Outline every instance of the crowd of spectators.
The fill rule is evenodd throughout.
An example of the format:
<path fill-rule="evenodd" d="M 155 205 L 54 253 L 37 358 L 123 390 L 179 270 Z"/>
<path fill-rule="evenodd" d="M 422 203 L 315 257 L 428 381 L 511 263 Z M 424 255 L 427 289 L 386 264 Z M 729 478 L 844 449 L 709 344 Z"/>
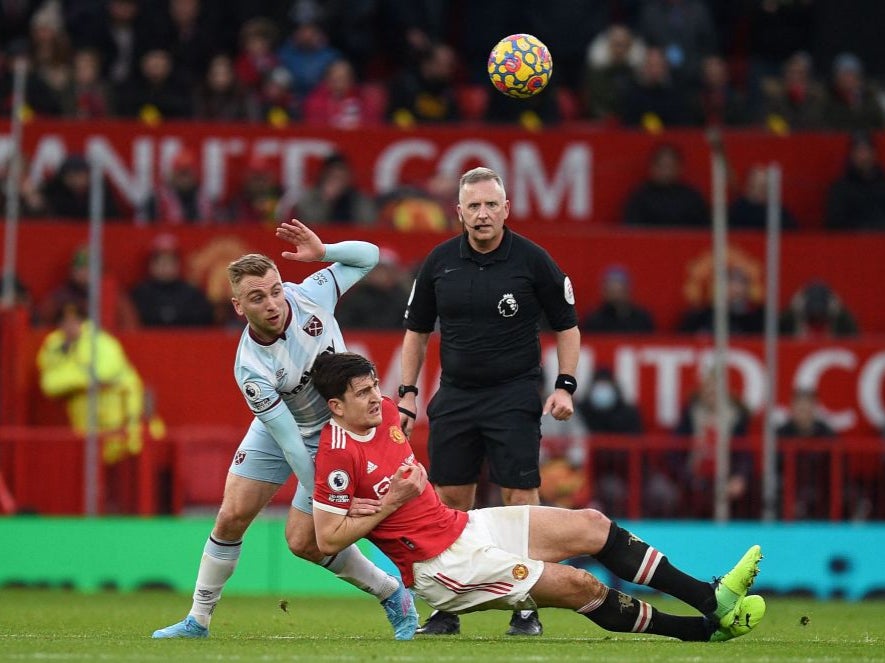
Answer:
<path fill-rule="evenodd" d="M 879 44 L 851 19 L 873 21 L 884 13 L 873 0 L 850 3 L 804 0 L 610 0 L 582 5 L 576 18 L 574 1 L 550 0 L 538 6 L 493 0 L 477 3 L 464 0 L 362 0 L 355 2 L 308 0 L 243 0 L 218 3 L 201 0 L 17 0 L 0 4 L 0 112 L 9 114 L 12 65 L 20 60 L 28 61 L 27 100 L 33 114 L 57 117 L 221 120 L 283 124 L 295 120 L 347 129 L 387 122 L 402 126 L 473 119 L 519 123 L 532 128 L 565 120 L 583 120 L 656 129 L 677 126 L 766 126 L 776 132 L 807 129 L 869 130 L 883 127 L 882 63 L 872 58 Z M 505 34 L 528 31 L 544 40 L 554 53 L 555 71 L 550 90 L 529 103 L 515 103 L 495 93 L 486 79 L 485 63 L 492 45 Z"/>

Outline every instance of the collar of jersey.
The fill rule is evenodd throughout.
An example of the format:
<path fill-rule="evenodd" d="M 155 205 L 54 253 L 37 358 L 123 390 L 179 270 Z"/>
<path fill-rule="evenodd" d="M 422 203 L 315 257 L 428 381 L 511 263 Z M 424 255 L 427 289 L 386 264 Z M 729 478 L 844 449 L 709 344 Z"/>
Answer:
<path fill-rule="evenodd" d="M 509 228 L 505 225 L 503 228 L 504 234 L 501 242 L 497 248 L 490 252 L 485 254 L 481 254 L 473 249 L 469 243 L 466 232 L 462 233 L 460 248 L 460 258 L 476 261 L 478 256 L 490 261 L 503 261 L 507 259 L 511 250 L 513 237 Z"/>
<path fill-rule="evenodd" d="M 248 332 L 251 339 L 256 343 L 263 346 L 269 346 L 274 344 L 278 339 L 286 340 L 286 333 L 291 323 L 293 316 L 293 312 L 292 307 L 288 300 L 285 301 L 288 307 L 288 312 L 282 333 L 270 341 L 261 341 L 254 333 L 251 326 L 248 327 Z"/>
<path fill-rule="evenodd" d="M 372 428 L 370 432 L 364 435 L 359 435 L 348 430 L 339 425 L 333 418 L 330 422 L 332 426 L 340 429 L 346 433 L 350 437 L 356 441 L 365 443 L 373 440 L 378 427 Z"/>

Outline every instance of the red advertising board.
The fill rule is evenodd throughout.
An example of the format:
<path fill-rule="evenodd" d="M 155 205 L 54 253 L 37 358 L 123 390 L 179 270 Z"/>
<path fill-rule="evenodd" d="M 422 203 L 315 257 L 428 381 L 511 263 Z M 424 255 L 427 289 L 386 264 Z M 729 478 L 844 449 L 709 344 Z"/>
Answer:
<path fill-rule="evenodd" d="M 133 205 L 146 196 L 182 148 L 190 148 L 200 161 L 202 179 L 210 191 L 222 197 L 229 195 L 248 160 L 255 156 L 265 157 L 277 170 L 285 187 L 296 193 L 309 183 L 323 157 L 333 151 L 345 154 L 355 167 L 359 183 L 367 192 L 382 193 L 401 183 L 420 184 L 436 171 L 459 173 L 480 163 L 495 168 L 504 176 L 512 203 L 513 223 L 617 225 L 628 193 L 645 176 L 649 154 L 661 141 L 677 145 L 684 153 L 688 181 L 710 195 L 710 150 L 704 133 L 696 130 L 677 131 L 658 136 L 634 131 L 602 129 L 580 124 L 537 132 L 495 127 L 424 128 L 412 131 L 383 127 L 349 132 L 308 128 L 297 124 L 280 130 L 261 125 L 195 123 L 167 123 L 152 127 L 138 122 L 115 121 L 98 123 L 40 120 L 25 125 L 24 142 L 31 176 L 37 182 L 55 170 L 67 153 L 88 154 L 100 163 L 123 201 Z M 846 155 L 847 137 L 836 134 L 811 134 L 780 137 L 759 131 L 731 131 L 724 134 L 724 143 L 735 178 L 736 190 L 751 165 L 778 162 L 783 169 L 784 201 L 804 226 L 819 226 L 828 184 L 840 174 Z M 8 128 L 0 124 L 0 161 L 9 153 Z"/>

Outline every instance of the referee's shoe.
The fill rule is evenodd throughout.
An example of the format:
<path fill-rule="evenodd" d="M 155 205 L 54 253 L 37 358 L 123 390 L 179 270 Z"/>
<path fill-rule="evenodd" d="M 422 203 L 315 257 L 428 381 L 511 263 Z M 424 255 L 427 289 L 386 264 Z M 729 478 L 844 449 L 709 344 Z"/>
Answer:
<path fill-rule="evenodd" d="M 417 629 L 416 634 L 421 635 L 456 635 L 460 633 L 460 619 L 458 615 L 437 610 L 433 612 L 423 625 Z M 539 636 L 544 632 L 536 611 L 515 611 L 512 616 L 509 627 L 506 633 L 510 635 Z"/>

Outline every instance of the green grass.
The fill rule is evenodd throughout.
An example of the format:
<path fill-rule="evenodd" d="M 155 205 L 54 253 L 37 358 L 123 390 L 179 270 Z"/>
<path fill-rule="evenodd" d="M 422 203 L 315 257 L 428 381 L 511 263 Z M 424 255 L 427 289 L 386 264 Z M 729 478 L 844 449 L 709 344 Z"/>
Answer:
<path fill-rule="evenodd" d="M 371 599 L 291 599 L 286 613 L 279 606 L 286 597 L 227 597 L 222 600 L 212 624 L 212 637 L 202 641 L 153 641 L 150 632 L 182 618 L 190 604 L 190 597 L 162 592 L 83 594 L 58 590 L 1 590 L 0 595 L 0 661 L 216 662 L 337 661 L 386 661 L 423 663 L 479 661 L 546 662 L 592 661 L 596 663 L 730 661 L 734 663 L 885 661 L 885 602 L 842 603 L 792 599 L 770 599 L 766 618 L 756 631 L 743 638 L 720 644 L 684 643 L 664 638 L 607 633 L 573 612 L 549 609 L 541 612 L 546 634 L 540 638 L 509 638 L 502 635 L 510 616 L 501 612 L 477 613 L 462 618 L 462 635 L 394 642 L 382 610 Z M 654 597 L 650 602 L 673 612 L 692 614 L 682 604 Z M 426 605 L 418 606 L 423 618 L 429 613 Z M 806 626 L 799 623 L 803 616 L 810 618 Z"/>

